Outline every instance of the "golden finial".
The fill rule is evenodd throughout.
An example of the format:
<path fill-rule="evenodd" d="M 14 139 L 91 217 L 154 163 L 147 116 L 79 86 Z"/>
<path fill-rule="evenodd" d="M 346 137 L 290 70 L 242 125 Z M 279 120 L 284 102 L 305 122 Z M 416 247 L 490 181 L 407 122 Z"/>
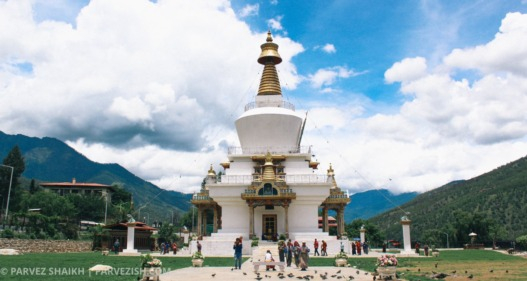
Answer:
<path fill-rule="evenodd" d="M 332 167 L 332 165 L 330 162 L 330 166 L 328 170 L 327 171 L 328 176 L 334 176 L 334 171 Z"/>
<path fill-rule="evenodd" d="M 264 166 L 263 175 L 263 180 L 275 180 L 275 172 L 273 167 L 272 156 L 270 152 L 267 152 Z"/>
<path fill-rule="evenodd" d="M 215 176 L 216 174 L 213 168 L 212 164 L 211 163 L 210 168 L 208 172 L 208 175 L 211 176 Z"/>
<path fill-rule="evenodd" d="M 263 165 L 271 164 L 272 166 L 272 156 L 270 152 L 267 152 L 265 160 L 267 162 Z"/>
<path fill-rule="evenodd" d="M 272 42 L 273 40 L 271 35 L 271 31 L 269 30 L 268 30 L 266 42 Z"/>

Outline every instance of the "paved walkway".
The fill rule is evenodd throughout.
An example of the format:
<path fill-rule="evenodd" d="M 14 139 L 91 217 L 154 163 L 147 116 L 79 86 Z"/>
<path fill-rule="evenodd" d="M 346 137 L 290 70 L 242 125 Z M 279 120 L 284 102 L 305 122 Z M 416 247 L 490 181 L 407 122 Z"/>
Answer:
<path fill-rule="evenodd" d="M 189 267 L 165 273 L 160 276 L 160 281 L 193 280 L 197 281 L 206 280 L 224 281 L 243 280 L 259 280 L 252 264 L 251 258 L 242 264 L 242 270 L 236 270 L 226 267 Z M 278 280 L 299 280 L 308 275 L 314 276 L 308 280 L 325 280 L 321 275 L 330 280 L 350 280 L 352 275 L 354 280 L 374 280 L 370 273 L 350 267 L 310 267 L 305 271 L 301 271 L 294 266 L 286 267 L 282 278 L 280 278 L 278 266 L 276 271 L 266 271 L 262 265 L 259 270 L 260 278 L 265 281 Z"/>

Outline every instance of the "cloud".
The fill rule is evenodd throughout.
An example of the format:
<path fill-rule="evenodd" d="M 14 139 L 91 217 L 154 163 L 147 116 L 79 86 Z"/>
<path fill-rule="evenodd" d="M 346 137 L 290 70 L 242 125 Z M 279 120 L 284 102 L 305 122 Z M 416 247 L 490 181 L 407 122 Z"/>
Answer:
<path fill-rule="evenodd" d="M 142 159 L 142 152 L 146 149 L 198 155 L 205 151 L 209 154 L 224 149 L 225 143 L 235 144 L 237 139 L 233 133 L 233 121 L 243 110 L 244 101 L 256 93 L 261 65 L 255 63 L 260 45 L 265 42 L 266 34 L 252 31 L 246 23 L 237 18 L 229 3 L 224 1 L 135 1 L 114 0 L 110 1 L 92 1 L 80 11 L 72 24 L 48 18 L 39 21 L 33 18 L 35 11 L 31 1 L 5 1 L 0 3 L 0 61 L 0 123 L 4 132 L 25 134 L 32 136 L 50 136 L 76 143 L 81 138 L 86 145 L 76 145 L 81 152 L 101 162 L 113 162 L 123 158 L 109 151 L 127 152 L 126 158 Z M 283 62 L 280 66 L 280 74 L 287 79 L 289 88 L 294 88 L 302 81 L 290 59 L 303 51 L 302 45 L 288 38 L 274 37 L 280 45 Z M 119 160 L 121 164 L 135 173 L 150 179 L 156 178 L 131 161 Z M 100 156 L 93 147 L 98 148 L 114 158 Z M 196 167 L 198 172 L 207 171 L 210 160 L 202 167 Z M 198 188 L 201 180 L 197 180 L 191 187 Z M 32 107 L 20 100 L 31 101 Z"/>
<path fill-rule="evenodd" d="M 326 68 L 317 70 L 316 73 L 308 76 L 308 80 L 310 81 L 312 87 L 316 88 L 320 88 L 326 86 L 334 84 L 338 78 L 348 78 L 353 77 L 359 75 L 363 73 L 354 71 L 341 66 L 336 66 L 334 67 Z"/>
<path fill-rule="evenodd" d="M 336 51 L 335 45 L 327 43 L 329 44 L 324 45 L 322 48 L 323 51 L 327 53 L 335 53 Z"/>
<path fill-rule="evenodd" d="M 246 17 L 250 16 L 254 16 L 258 15 L 259 9 L 259 4 L 249 5 L 249 4 L 245 6 L 244 6 L 241 11 L 240 10 L 239 16 L 243 18 Z"/>
<path fill-rule="evenodd" d="M 405 81 L 406 82 L 414 80 L 421 77 L 426 74 L 427 67 L 426 63 L 426 59 L 422 57 L 418 57 L 414 58 L 406 58 L 401 61 L 396 63 L 389 69 L 385 73 L 385 79 L 388 83 L 399 82 Z"/>
<path fill-rule="evenodd" d="M 444 58 L 444 62 L 447 66 L 464 69 L 477 69 L 483 73 L 508 72 L 517 75 L 525 76 L 527 72 L 527 39 L 525 36 L 527 33 L 527 15 L 515 12 L 507 14 L 503 20 L 499 30 L 494 39 L 487 44 L 465 49 L 456 49 L 450 54 Z"/>
<path fill-rule="evenodd" d="M 274 18 L 268 20 L 268 24 L 271 29 L 276 30 L 283 30 L 283 25 L 282 27 L 281 21 L 283 17 L 284 16 L 278 16 Z"/>

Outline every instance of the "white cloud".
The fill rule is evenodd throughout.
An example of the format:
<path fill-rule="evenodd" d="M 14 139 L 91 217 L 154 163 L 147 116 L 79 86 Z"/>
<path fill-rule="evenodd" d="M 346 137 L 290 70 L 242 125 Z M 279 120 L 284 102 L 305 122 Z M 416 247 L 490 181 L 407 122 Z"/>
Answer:
<path fill-rule="evenodd" d="M 283 17 L 284 16 L 278 16 L 274 18 L 268 20 L 268 24 L 271 29 L 276 30 L 283 30 L 283 25 L 282 27 L 281 21 Z"/>
<path fill-rule="evenodd" d="M 411 81 L 426 75 L 427 66 L 426 63 L 426 59 L 421 57 L 417 57 L 415 58 L 406 58 L 401 61 L 396 63 L 389 69 L 385 73 L 385 80 L 389 83 L 406 81 L 405 82 Z"/>
<path fill-rule="evenodd" d="M 514 13 L 506 16 L 496 37 L 486 44 L 455 50 L 445 56 L 442 65 L 428 70 L 425 58 L 406 58 L 394 64 L 385 74 L 385 80 L 390 83 L 401 82 L 400 90 L 406 99 L 399 111 L 392 114 L 381 113 L 366 117 L 348 119 L 349 126 L 343 128 L 340 136 L 334 137 L 326 149 L 339 146 L 341 158 L 336 168 L 343 167 L 346 171 L 355 170 L 355 175 L 346 174 L 341 180 L 352 186 L 388 187 L 397 191 L 427 190 L 454 180 L 471 178 L 527 154 L 527 78 L 524 74 L 525 50 L 527 34 L 527 22 L 524 15 Z M 473 69 L 482 74 L 469 82 L 457 69 Z M 319 141 L 321 146 L 325 146 L 325 141 Z M 451 73 L 444 71 L 450 69 Z"/>
<path fill-rule="evenodd" d="M 258 15 L 259 9 L 259 4 L 249 5 L 249 4 L 245 6 L 244 6 L 241 11 L 240 10 L 239 16 L 243 18 L 246 17 L 250 16 L 254 16 Z"/>
<path fill-rule="evenodd" d="M 329 44 L 324 45 L 322 48 L 323 51 L 327 53 L 335 53 L 336 51 L 335 45 L 327 43 Z"/>
<path fill-rule="evenodd" d="M 261 65 L 255 63 L 259 45 L 265 42 L 266 34 L 252 31 L 245 22 L 238 19 L 227 1 L 151 1 L 133 0 L 91 1 L 76 17 L 75 26 L 51 19 L 34 21 L 32 1 L 0 1 L 0 110 L 0 129 L 7 133 L 18 133 L 33 136 L 52 136 L 75 143 L 81 136 L 86 144 L 75 146 L 83 153 L 100 161 L 119 162 L 128 169 L 150 180 L 171 176 L 171 172 L 149 174 L 156 169 L 146 169 L 129 159 L 143 159 L 142 152 L 146 150 L 176 153 L 198 153 L 202 151 L 214 151 L 227 142 L 233 145 L 237 138 L 232 138 L 233 120 L 242 112 L 244 104 L 239 102 L 256 93 L 258 85 L 250 85 L 261 70 Z M 288 38 L 277 38 L 283 60 L 279 70 L 289 88 L 293 89 L 302 81 L 290 59 L 303 51 L 302 45 Z M 198 174 L 207 170 L 208 166 L 201 163 L 196 168 Z M 26 73 L 18 67 L 21 62 L 33 69 Z M 218 132 L 212 128 L 221 128 L 228 133 L 209 136 Z M 200 179 L 191 184 L 191 188 L 199 188 Z M 22 104 L 20 100 L 31 101 L 32 107 Z M 99 146 L 104 153 L 97 153 Z"/>
<path fill-rule="evenodd" d="M 465 69 L 476 69 L 484 73 L 490 73 L 502 71 L 525 76 L 527 72 L 527 15 L 518 13 L 510 13 L 503 19 L 499 30 L 494 39 L 487 44 L 465 49 L 455 49 L 452 53 L 445 57 L 444 61 L 447 66 Z"/>
<path fill-rule="evenodd" d="M 338 78 L 347 78 L 356 76 L 362 74 L 353 70 L 347 69 L 346 67 L 338 66 L 327 68 L 317 70 L 316 74 L 309 75 L 308 79 L 314 88 L 320 88 L 324 86 L 328 86 L 334 84 Z"/>

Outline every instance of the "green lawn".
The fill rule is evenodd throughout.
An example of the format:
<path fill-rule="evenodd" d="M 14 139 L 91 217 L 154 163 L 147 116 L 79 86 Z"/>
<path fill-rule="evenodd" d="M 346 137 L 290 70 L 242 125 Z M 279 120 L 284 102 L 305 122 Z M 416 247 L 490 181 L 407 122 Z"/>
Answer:
<path fill-rule="evenodd" d="M 399 258 L 398 273 L 399 277 L 406 280 L 438 280 L 429 278 L 434 272 L 450 274 L 445 280 L 471 280 L 468 278 L 471 274 L 474 280 L 527 280 L 527 259 L 521 257 L 503 254 L 498 252 L 482 250 L 454 250 L 452 251 L 441 251 L 439 257 L 419 258 Z M 351 266 L 371 272 L 374 272 L 376 267 L 376 258 L 370 258 L 362 257 L 360 258 L 350 258 L 348 261 Z M 333 259 L 323 258 L 310 258 L 310 266 L 333 266 Z"/>
<path fill-rule="evenodd" d="M 96 252 L 94 253 L 65 253 L 27 254 L 16 256 L 0 256 L 0 280 L 93 280 L 91 281 L 103 280 L 107 281 L 109 276 L 99 274 L 91 273 L 87 270 L 93 266 L 98 264 L 109 265 L 115 269 L 111 274 L 111 280 L 136 280 L 140 272 L 140 257 L 134 257 L 102 256 L 101 253 Z M 177 269 L 191 266 L 191 261 L 190 257 L 159 257 L 163 264 L 163 270 L 169 271 Z M 224 258 L 206 257 L 204 266 L 227 267 L 232 267 L 234 262 L 232 258 Z"/>

